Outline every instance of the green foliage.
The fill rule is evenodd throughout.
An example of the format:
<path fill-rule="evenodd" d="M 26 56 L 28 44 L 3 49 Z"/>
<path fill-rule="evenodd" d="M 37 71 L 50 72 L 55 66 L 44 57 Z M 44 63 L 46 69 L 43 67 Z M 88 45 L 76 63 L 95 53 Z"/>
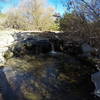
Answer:
<path fill-rule="evenodd" d="M 2 18 L 6 17 L 6 14 L 0 13 L 0 18 Z"/>
<path fill-rule="evenodd" d="M 86 0 L 64 0 L 66 11 L 67 13 L 64 14 L 60 20 L 60 29 L 67 32 L 72 33 L 70 34 L 71 38 L 75 38 L 76 39 L 75 37 L 79 38 L 77 39 L 82 39 L 86 41 L 92 45 L 94 45 L 94 43 L 97 48 L 96 44 L 97 46 L 97 43 L 99 48 L 100 46 L 99 42 L 100 34 L 99 36 L 100 30 L 100 12 L 98 11 L 100 3 L 100 0 L 88 0 L 90 1 Z M 93 39 L 94 37 L 94 41 Z M 93 41 L 95 42 L 92 42 Z"/>
<path fill-rule="evenodd" d="M 55 24 L 52 24 L 50 28 L 49 29 L 49 30 L 54 31 L 58 31 L 59 29 L 59 24 L 57 23 L 53 23 Z"/>
<path fill-rule="evenodd" d="M 74 31 L 72 32 L 77 31 L 80 29 L 81 24 L 81 20 L 72 13 L 71 14 L 65 13 L 61 19 L 60 20 L 60 28 L 61 30 L 69 32 L 70 31 Z"/>
<path fill-rule="evenodd" d="M 25 94 L 25 98 L 27 98 L 29 100 L 41 100 L 41 98 L 38 94 L 34 94 L 30 92 L 28 92 Z"/>
<path fill-rule="evenodd" d="M 12 52 L 9 50 L 5 52 L 4 56 L 6 60 L 12 57 L 13 56 L 13 52 Z"/>
<path fill-rule="evenodd" d="M 6 14 L 0 13 L 0 30 L 3 30 L 4 29 L 4 25 L 6 17 L 7 17 Z"/>

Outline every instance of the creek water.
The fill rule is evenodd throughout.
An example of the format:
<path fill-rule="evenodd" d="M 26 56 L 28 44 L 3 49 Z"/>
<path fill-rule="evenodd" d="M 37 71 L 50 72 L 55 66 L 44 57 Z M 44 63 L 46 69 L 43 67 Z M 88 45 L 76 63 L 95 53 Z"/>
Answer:
<path fill-rule="evenodd" d="M 82 65 L 81 63 L 74 58 L 73 58 L 69 56 L 61 55 L 57 55 L 53 56 L 49 54 L 50 55 L 31 56 L 27 55 L 19 58 L 12 58 L 8 59 L 5 65 L 5 66 L 0 69 L 0 91 L 1 97 L 0 95 L 0 100 L 96 100 L 92 94 L 91 96 L 91 90 L 92 92 L 94 88 L 93 85 L 90 80 L 90 77 L 85 77 L 84 72 L 89 74 L 89 70 L 87 70 L 87 67 Z M 83 66 L 83 70 L 80 68 Z"/>

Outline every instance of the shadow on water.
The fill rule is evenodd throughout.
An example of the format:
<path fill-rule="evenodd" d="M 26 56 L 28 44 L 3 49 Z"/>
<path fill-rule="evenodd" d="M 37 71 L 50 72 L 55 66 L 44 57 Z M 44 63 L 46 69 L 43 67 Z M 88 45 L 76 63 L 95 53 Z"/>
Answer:
<path fill-rule="evenodd" d="M 8 81 L 4 72 L 3 73 L 3 68 L 4 67 L 0 68 L 0 92 L 2 95 L 2 99 L 5 100 L 18 100 L 18 98 L 16 94 L 15 93 L 15 92 L 11 87 Z"/>
<path fill-rule="evenodd" d="M 3 72 L 3 68 L 0 69 L 0 77 L 1 93 L 3 97 L 3 100 L 45 100 L 97 100 L 93 98 L 89 92 L 94 91 L 90 89 L 94 89 L 91 85 L 90 75 L 88 78 L 87 75 L 90 71 L 90 67 L 88 70 L 87 66 L 83 66 L 77 61 L 73 58 L 68 56 L 66 57 L 59 55 L 61 56 L 57 56 L 55 53 L 55 56 L 39 57 L 27 56 L 20 58 L 12 58 L 7 61 L 6 66 L 11 66 L 9 67 L 5 67 L 5 69 L 10 68 L 9 72 Z M 11 75 L 13 79 L 10 79 L 7 77 Z M 16 71 L 15 75 L 13 77 L 13 72 L 14 72 Z M 13 82 L 13 85 L 11 85 L 11 82 Z M 20 97 L 21 99 L 18 98 Z"/>

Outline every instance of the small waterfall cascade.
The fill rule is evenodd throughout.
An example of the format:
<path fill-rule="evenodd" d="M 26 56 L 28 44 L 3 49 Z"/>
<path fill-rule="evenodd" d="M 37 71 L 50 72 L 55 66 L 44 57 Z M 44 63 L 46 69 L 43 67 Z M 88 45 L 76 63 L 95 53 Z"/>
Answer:
<path fill-rule="evenodd" d="M 57 52 L 56 53 L 54 45 L 55 44 L 51 43 L 51 52 L 49 53 L 54 54 L 58 53 Z"/>

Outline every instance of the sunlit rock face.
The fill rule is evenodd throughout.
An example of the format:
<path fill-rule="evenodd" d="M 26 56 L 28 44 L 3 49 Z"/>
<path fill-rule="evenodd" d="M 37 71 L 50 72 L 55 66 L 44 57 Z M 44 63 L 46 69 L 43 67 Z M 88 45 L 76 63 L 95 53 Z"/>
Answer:
<path fill-rule="evenodd" d="M 14 37 L 13 39 L 12 34 L 14 34 L 14 32 L 10 32 L 6 31 L 3 32 L 4 31 L 0 32 L 0 66 L 2 66 L 5 62 L 4 54 L 8 49 L 8 48 L 12 43 L 13 45 L 14 39 Z"/>
<path fill-rule="evenodd" d="M 38 35 L 41 33 L 29 32 L 15 32 L 17 33 L 8 31 L 6 32 L 1 32 L 0 34 L 3 34 L 1 35 L 0 36 L 0 65 L 3 65 L 5 63 L 5 58 L 6 58 L 8 58 L 14 54 L 15 57 L 15 55 L 18 56 L 22 56 L 26 54 L 38 55 L 42 53 L 43 54 L 45 54 L 53 50 L 54 52 L 54 50 L 57 51 L 61 51 L 61 46 L 60 48 L 61 41 L 58 39 L 55 40 L 55 38 L 53 41 L 48 38 L 40 36 Z M 12 47 L 9 49 L 7 48 Z M 5 54 L 5 53 L 6 51 L 6 55 L 3 54 Z M 44 34 L 43 32 L 42 34 Z M 4 59 L 4 55 L 5 57 Z"/>
<path fill-rule="evenodd" d="M 0 65 L 2 66 L 5 62 L 5 60 L 3 56 L 5 51 L 9 49 L 7 48 L 0 48 Z"/>

